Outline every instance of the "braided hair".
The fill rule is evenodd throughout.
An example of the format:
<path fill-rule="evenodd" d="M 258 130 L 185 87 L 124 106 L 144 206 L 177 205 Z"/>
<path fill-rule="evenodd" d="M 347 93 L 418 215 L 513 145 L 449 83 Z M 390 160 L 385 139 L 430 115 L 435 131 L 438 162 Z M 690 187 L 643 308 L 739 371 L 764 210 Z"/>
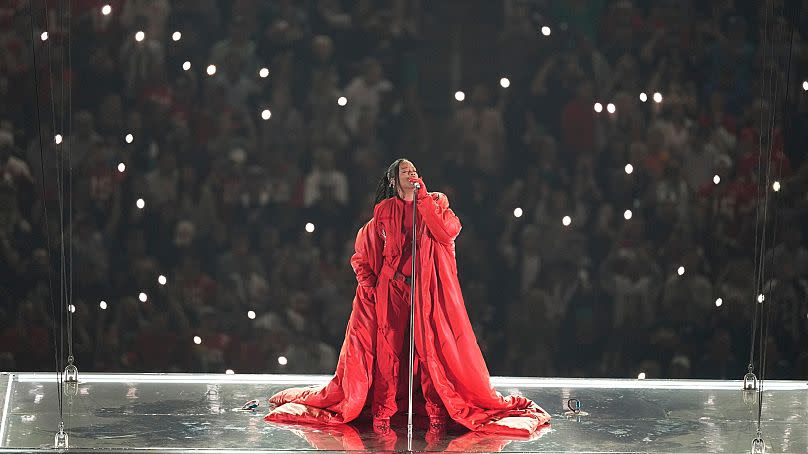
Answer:
<path fill-rule="evenodd" d="M 381 177 L 377 186 L 376 195 L 374 205 L 384 200 L 394 196 L 397 196 L 400 188 L 399 177 L 399 169 L 401 162 L 406 161 L 405 157 L 394 160 L 386 170 L 382 177 Z"/>

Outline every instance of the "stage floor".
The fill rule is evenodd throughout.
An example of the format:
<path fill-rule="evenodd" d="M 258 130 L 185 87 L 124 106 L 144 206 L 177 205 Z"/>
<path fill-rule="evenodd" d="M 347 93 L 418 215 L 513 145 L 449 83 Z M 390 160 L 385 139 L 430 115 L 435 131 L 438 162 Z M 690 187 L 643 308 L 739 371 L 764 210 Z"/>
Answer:
<path fill-rule="evenodd" d="M 264 398 L 282 388 L 327 382 L 330 377 L 315 375 L 111 374 L 81 374 L 75 397 L 64 397 L 64 415 L 71 451 L 114 452 L 180 452 L 407 451 L 406 426 L 395 426 L 396 435 L 376 436 L 366 422 L 337 428 L 280 426 L 265 423 L 262 418 L 267 409 Z M 429 436 L 423 428 L 415 427 L 412 451 L 495 452 L 664 452 L 674 453 L 749 452 L 756 433 L 757 407 L 745 400 L 738 381 L 572 379 L 546 379 L 495 377 L 492 384 L 503 393 L 520 393 L 532 399 L 553 415 L 552 424 L 531 440 L 510 440 L 485 437 L 455 429 L 440 437 Z M 0 407 L 3 413 L 0 428 L 0 452 L 31 452 L 39 449 L 52 451 L 58 420 L 55 373 L 4 373 L 0 375 Z M 808 453 L 808 382 L 768 381 L 764 383 L 763 434 L 768 452 Z M 566 404 L 569 398 L 579 398 L 586 416 L 565 416 Z M 261 408 L 255 413 L 236 411 L 247 399 L 262 398 Z"/>

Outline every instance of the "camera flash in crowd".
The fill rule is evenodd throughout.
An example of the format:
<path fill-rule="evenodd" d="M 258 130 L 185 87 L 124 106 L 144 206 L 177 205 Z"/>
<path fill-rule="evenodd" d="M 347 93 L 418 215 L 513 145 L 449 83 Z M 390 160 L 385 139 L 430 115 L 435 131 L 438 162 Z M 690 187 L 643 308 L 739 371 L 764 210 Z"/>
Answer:
<path fill-rule="evenodd" d="M 517 218 L 521 217 L 523 215 L 523 211 L 522 208 L 518 207 L 513 210 L 513 216 Z"/>
<path fill-rule="evenodd" d="M 600 102 L 596 102 L 594 105 L 594 111 L 598 113 L 601 113 L 603 109 L 603 107 L 601 103 Z"/>
<path fill-rule="evenodd" d="M 125 137 L 125 139 L 126 143 L 131 144 L 133 141 L 133 135 L 131 134 L 127 134 Z"/>
<path fill-rule="evenodd" d="M 287 364 L 288 362 L 287 358 L 284 356 L 279 356 L 278 359 L 278 364 L 279 364 L 283 366 Z"/>
<path fill-rule="evenodd" d="M 643 380 L 647 377 L 646 376 L 645 372 L 640 372 L 637 377 L 638 380 Z"/>
<path fill-rule="evenodd" d="M 653 98 L 654 102 L 659 103 L 661 103 L 663 99 L 663 97 L 661 93 L 657 92 L 655 92 L 653 96 Z"/>
<path fill-rule="evenodd" d="M 269 69 L 265 67 L 264 67 L 259 70 L 259 77 L 264 78 L 268 77 L 269 75 Z"/>
<path fill-rule="evenodd" d="M 683 266 L 679 266 L 677 270 L 678 275 L 680 276 L 684 275 L 685 271 L 685 268 Z"/>
<path fill-rule="evenodd" d="M 256 313 L 252 310 L 251 310 L 247 312 L 247 317 L 252 320 L 254 320 L 256 317 Z"/>
<path fill-rule="evenodd" d="M 265 109 L 261 112 L 261 116 L 263 120 L 268 120 L 271 118 L 271 114 L 270 110 L 266 109 Z"/>
<path fill-rule="evenodd" d="M 802 87 L 804 91 L 808 91 L 808 80 L 804 81 L 803 80 Z"/>
<path fill-rule="evenodd" d="M 199 345 L 202 343 L 202 340 L 200 336 L 194 336 L 193 339 L 194 344 Z"/>
<path fill-rule="evenodd" d="M 551 30 L 549 26 L 543 26 L 541 29 L 541 31 L 542 35 L 546 36 L 550 36 L 551 34 Z"/>
<path fill-rule="evenodd" d="M 616 109 L 616 106 L 612 103 L 608 103 L 607 105 L 607 109 L 608 113 L 612 114 L 615 113 Z"/>
<path fill-rule="evenodd" d="M 190 70 L 191 66 L 191 62 L 189 61 L 185 61 L 182 66 L 183 70 L 186 71 Z"/>
<path fill-rule="evenodd" d="M 640 101 L 644 103 L 647 102 L 648 98 L 647 94 L 645 92 L 641 92 L 639 96 Z"/>
<path fill-rule="evenodd" d="M 781 190 L 781 185 L 779 181 L 775 181 L 772 186 L 772 188 L 775 192 L 779 192 L 780 188 Z"/>
<path fill-rule="evenodd" d="M 55 142 L 57 145 L 62 143 L 63 139 L 63 136 L 60 134 L 56 134 L 54 138 Z"/>
<path fill-rule="evenodd" d="M 206 71 L 209 76 L 213 76 L 216 72 L 216 66 L 212 64 L 211 64 L 207 67 Z"/>
<path fill-rule="evenodd" d="M 46 41 L 48 39 L 48 35 L 49 36 L 47 31 L 45 31 L 41 33 L 40 37 L 42 41 Z"/>
<path fill-rule="evenodd" d="M 626 164 L 624 168 L 626 174 L 630 174 L 632 173 L 634 169 L 632 164 L 628 163 L 630 164 Z"/>
<path fill-rule="evenodd" d="M 454 96 L 455 98 L 458 102 L 462 102 L 465 98 L 465 93 L 462 91 L 457 91 Z"/>
<path fill-rule="evenodd" d="M 309 233 L 310 233 L 314 232 L 315 228 L 315 226 L 314 224 L 309 222 L 310 223 L 306 223 L 305 227 L 305 231 Z"/>
<path fill-rule="evenodd" d="M 172 35 L 172 40 L 175 41 L 175 42 L 180 40 L 182 35 L 181 32 L 177 31 L 175 31 Z"/>
<path fill-rule="evenodd" d="M 569 226 L 571 223 L 571 217 L 569 216 L 564 216 L 562 219 L 562 224 L 565 226 Z"/>
<path fill-rule="evenodd" d="M 625 210 L 624 214 L 624 218 L 627 220 L 629 220 L 632 218 L 632 214 L 633 215 L 631 210 Z"/>
<path fill-rule="evenodd" d="M 142 42 L 145 38 L 145 33 L 142 31 L 137 31 L 135 35 L 135 40 L 139 42 Z"/>
<path fill-rule="evenodd" d="M 111 12 L 112 7 L 108 4 L 105 4 L 101 9 L 101 13 L 104 15 L 109 15 Z"/>
<path fill-rule="evenodd" d="M 147 294 L 143 292 L 140 292 L 138 297 L 140 301 L 144 303 L 147 302 L 148 298 Z"/>
<path fill-rule="evenodd" d="M 120 173 L 123 173 L 126 169 L 126 165 L 122 162 L 118 164 L 117 168 Z"/>
<path fill-rule="evenodd" d="M 140 198 L 138 200 L 137 198 L 136 204 L 137 208 L 142 209 L 145 207 L 145 203 L 144 199 Z"/>
<path fill-rule="evenodd" d="M 99 304 L 100 309 L 102 310 L 106 310 L 108 306 L 106 302 L 102 300 Z"/>
<path fill-rule="evenodd" d="M 713 181 L 716 186 L 717 185 L 719 184 L 721 180 L 720 176 L 716 174 L 715 176 L 714 174 Z"/>
<path fill-rule="evenodd" d="M 75 313 L 76 309 L 75 305 L 71 304 L 68 307 L 70 313 Z"/>
<path fill-rule="evenodd" d="M 765 300 L 765 296 L 763 294 L 759 294 L 757 298 L 757 302 L 759 303 L 763 303 Z"/>
<path fill-rule="evenodd" d="M 500 84 L 502 88 L 508 88 L 510 85 L 510 81 L 508 78 L 504 77 L 500 79 Z"/>
<path fill-rule="evenodd" d="M 347 103 L 347 98 L 343 96 L 342 96 L 338 98 L 338 105 L 341 106 L 345 106 Z"/>
<path fill-rule="evenodd" d="M 167 281 L 167 278 L 163 275 L 159 275 L 158 279 L 158 283 L 161 285 L 166 285 Z"/>
<path fill-rule="evenodd" d="M 715 306 L 718 307 L 722 306 L 723 302 L 722 297 L 721 299 L 720 297 L 715 300 Z"/>
<path fill-rule="evenodd" d="M 235 374 L 234 370 L 230 369 L 227 369 L 225 372 L 226 375 L 233 375 Z"/>

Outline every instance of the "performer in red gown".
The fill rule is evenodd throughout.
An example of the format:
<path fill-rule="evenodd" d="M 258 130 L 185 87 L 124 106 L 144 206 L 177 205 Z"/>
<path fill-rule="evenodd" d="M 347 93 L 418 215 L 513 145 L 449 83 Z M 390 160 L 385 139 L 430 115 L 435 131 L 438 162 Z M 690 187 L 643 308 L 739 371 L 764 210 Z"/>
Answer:
<path fill-rule="evenodd" d="M 417 208 L 417 280 L 415 300 L 415 389 L 420 391 L 415 409 L 429 417 L 430 430 L 441 430 L 449 418 L 474 431 L 503 435 L 530 436 L 550 420 L 550 415 L 532 401 L 522 396 L 503 396 L 490 385 L 490 376 L 469 321 L 457 276 L 454 241 L 461 229 L 460 221 L 450 208 L 446 195 L 438 192 L 428 192 L 414 165 L 409 160 L 399 159 L 391 164 L 380 181 L 373 218 L 359 230 L 351 263 L 358 282 L 344 341 L 334 376 L 327 385 L 286 389 L 269 398 L 270 404 L 277 405 L 264 419 L 273 422 L 342 424 L 356 419 L 364 409 L 372 411 L 374 430 L 383 433 L 390 430 L 390 418 L 400 409 L 407 410 L 409 370 L 407 349 L 410 306 L 412 210 Z M 421 185 L 416 195 L 415 182 Z"/>

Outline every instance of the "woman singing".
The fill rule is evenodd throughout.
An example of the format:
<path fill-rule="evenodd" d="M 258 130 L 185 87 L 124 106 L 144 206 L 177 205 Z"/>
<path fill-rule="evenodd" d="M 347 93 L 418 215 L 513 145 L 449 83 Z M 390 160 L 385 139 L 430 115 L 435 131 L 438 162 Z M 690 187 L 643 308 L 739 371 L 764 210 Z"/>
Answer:
<path fill-rule="evenodd" d="M 354 420 L 366 409 L 372 413 L 374 430 L 383 433 L 390 431 L 390 419 L 400 407 L 406 410 L 409 378 L 408 350 L 404 348 L 408 342 L 412 260 L 412 210 L 417 210 L 417 246 L 415 292 L 415 391 L 420 390 L 413 411 L 428 416 L 430 430 L 442 430 L 449 418 L 472 430 L 493 434 L 528 436 L 549 421 L 551 416 L 529 399 L 519 396 L 503 396 L 490 386 L 489 374 L 469 321 L 458 281 L 455 254 L 455 240 L 461 229 L 460 221 L 450 208 L 446 194 L 428 192 L 414 165 L 406 159 L 398 159 L 389 166 L 379 182 L 373 218 L 359 230 L 351 263 L 358 282 L 352 310 L 334 377 L 327 385 L 288 389 L 271 396 L 269 402 L 277 406 L 264 419 L 275 422 L 340 424 Z"/>

